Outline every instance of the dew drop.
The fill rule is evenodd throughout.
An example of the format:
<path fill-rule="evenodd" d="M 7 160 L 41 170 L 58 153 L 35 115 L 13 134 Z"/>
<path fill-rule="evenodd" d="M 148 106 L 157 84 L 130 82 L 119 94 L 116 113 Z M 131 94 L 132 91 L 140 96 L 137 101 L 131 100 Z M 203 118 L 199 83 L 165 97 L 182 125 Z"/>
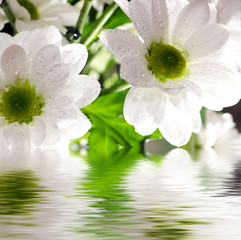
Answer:
<path fill-rule="evenodd" d="M 39 55 L 39 59 L 40 61 L 44 61 L 44 56 L 41 52 Z"/>
<path fill-rule="evenodd" d="M 74 40 L 78 40 L 80 38 L 80 34 L 78 30 L 73 28 L 71 29 L 69 29 L 66 34 L 67 39 L 71 41 Z"/>

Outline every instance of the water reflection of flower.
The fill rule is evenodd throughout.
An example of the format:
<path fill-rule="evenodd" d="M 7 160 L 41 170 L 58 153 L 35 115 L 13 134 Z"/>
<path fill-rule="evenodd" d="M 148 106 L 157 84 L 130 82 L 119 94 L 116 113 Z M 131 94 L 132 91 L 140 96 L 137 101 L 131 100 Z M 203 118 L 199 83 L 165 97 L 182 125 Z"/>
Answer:
<path fill-rule="evenodd" d="M 228 155 L 222 155 L 222 152 L 218 152 L 211 148 L 204 148 L 199 150 L 195 158 L 183 149 L 174 149 L 163 157 L 159 157 L 159 162 L 147 160 L 141 161 L 127 179 L 128 185 L 128 191 L 133 200 L 132 206 L 138 209 L 140 218 L 142 218 L 144 232 L 149 236 L 155 237 L 160 236 L 164 239 L 199 239 L 216 239 L 221 240 L 228 239 L 239 239 L 240 233 L 237 223 L 241 220 L 239 215 L 240 207 L 237 203 L 241 199 L 230 196 L 224 195 L 227 191 L 227 178 L 232 174 L 236 161 L 232 161 Z M 182 231 L 183 235 L 178 235 L 178 231 Z M 217 164 L 209 164 L 213 161 Z"/>
<path fill-rule="evenodd" d="M 76 209 L 86 207 L 87 203 L 71 197 L 75 192 L 74 190 L 77 186 L 75 180 L 81 176 L 82 172 L 88 166 L 78 159 L 70 156 L 67 152 L 61 151 L 35 149 L 35 151 L 22 153 L 10 152 L 3 157 L 1 155 L 0 162 L 1 169 L 0 176 L 0 214 L 2 215 L 0 223 L 0 239 L 5 239 L 10 234 L 12 238 L 17 240 L 22 239 L 73 239 L 74 234 L 67 231 L 73 223 L 76 216 Z"/>
<path fill-rule="evenodd" d="M 204 163 L 206 169 L 208 168 L 210 172 L 215 173 L 219 173 L 220 177 L 224 175 L 227 176 L 227 174 L 231 173 L 235 166 L 235 164 L 241 160 L 241 135 L 235 127 L 231 114 L 227 113 L 222 114 L 207 110 L 205 116 L 205 125 L 203 125 L 200 131 L 195 137 L 196 143 L 201 149 L 198 154 L 198 158 L 200 162 Z"/>

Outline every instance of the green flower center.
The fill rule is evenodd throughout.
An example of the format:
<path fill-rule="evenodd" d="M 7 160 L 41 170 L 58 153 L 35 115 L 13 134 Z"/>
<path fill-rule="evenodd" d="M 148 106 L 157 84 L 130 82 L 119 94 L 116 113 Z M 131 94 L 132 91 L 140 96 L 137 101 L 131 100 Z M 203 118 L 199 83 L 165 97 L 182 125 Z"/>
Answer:
<path fill-rule="evenodd" d="M 42 96 L 37 96 L 35 92 L 35 88 L 30 86 L 29 81 L 25 81 L 25 83 L 20 83 L 16 84 L 5 90 L 2 90 L 0 97 L 0 114 L 5 117 L 5 118 L 9 123 L 18 122 L 19 124 L 24 123 L 28 124 L 32 121 L 34 116 L 40 116 L 42 112 L 42 108 L 45 106 L 44 100 Z"/>
<path fill-rule="evenodd" d="M 31 17 L 31 20 L 35 20 L 39 19 L 39 14 L 36 7 L 35 6 L 31 1 L 25 0 L 17 0 L 18 3 L 28 11 Z"/>
<path fill-rule="evenodd" d="M 168 79 L 172 79 L 173 80 L 177 78 L 180 78 L 185 74 L 186 70 L 186 60 L 181 51 L 172 46 L 167 44 L 163 44 L 162 42 L 158 43 L 157 44 L 156 42 L 151 44 L 151 46 L 149 50 L 149 55 L 145 56 L 148 62 L 148 66 L 147 67 L 160 81 L 164 82 Z"/>

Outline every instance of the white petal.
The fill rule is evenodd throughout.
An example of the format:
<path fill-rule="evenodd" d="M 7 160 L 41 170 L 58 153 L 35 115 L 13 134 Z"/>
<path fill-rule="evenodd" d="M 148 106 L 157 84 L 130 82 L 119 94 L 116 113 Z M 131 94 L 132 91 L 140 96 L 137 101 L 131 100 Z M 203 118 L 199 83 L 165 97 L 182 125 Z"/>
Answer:
<path fill-rule="evenodd" d="M 70 139 L 73 139 L 81 137 L 86 134 L 89 129 L 90 129 L 91 125 L 91 123 L 87 117 L 80 111 L 78 112 L 78 116 L 75 122 L 69 126 L 67 128 L 63 129 L 63 133 L 67 135 Z"/>
<path fill-rule="evenodd" d="M 224 24 L 227 24 L 232 21 L 232 18 L 238 15 L 240 20 L 241 4 L 240 0 L 228 0 L 230 1 L 223 0 L 219 0 L 218 6 L 217 7 L 218 11 L 217 22 Z"/>
<path fill-rule="evenodd" d="M 152 15 L 153 36 L 156 36 L 152 39 L 157 42 L 158 42 L 161 40 L 165 42 L 167 41 L 168 35 L 168 23 L 169 25 L 168 16 L 168 11 L 167 7 L 166 2 L 165 0 L 154 0 L 150 3 L 152 3 L 151 9 Z"/>
<path fill-rule="evenodd" d="M 51 66 L 45 76 L 44 77 L 37 80 L 36 89 L 36 93 L 39 94 L 43 94 L 45 99 L 46 98 L 47 98 L 55 96 L 60 93 L 59 92 L 65 85 L 68 79 L 69 73 L 69 68 L 67 64 L 62 63 L 58 64 Z"/>
<path fill-rule="evenodd" d="M 47 74 L 47 72 L 51 65 L 56 64 L 60 62 L 60 52 L 58 47 L 54 45 L 50 44 L 52 45 L 47 45 L 39 50 L 33 60 L 32 68 L 30 74 L 30 81 L 32 84 L 32 85 L 36 84 L 37 81 L 45 75 Z"/>
<path fill-rule="evenodd" d="M 159 124 L 159 128 L 164 138 L 173 145 L 177 146 L 181 146 L 186 144 L 189 140 L 191 136 L 193 128 L 193 124 L 191 116 L 187 113 L 178 109 L 168 101 L 167 104 L 165 114 L 163 119 L 160 125 Z"/>
<path fill-rule="evenodd" d="M 135 129 L 136 132 L 144 136 L 152 134 L 156 129 L 157 129 L 158 125 L 152 121 L 154 120 L 150 118 L 145 121 L 138 124 L 136 124 L 134 125 Z"/>
<path fill-rule="evenodd" d="M 62 37 L 59 31 L 56 27 L 52 26 L 47 26 L 41 29 L 33 29 L 35 30 L 29 32 L 27 31 L 23 31 L 14 36 L 14 39 L 16 39 L 16 42 L 24 48 L 27 54 L 31 54 L 33 56 L 43 47 L 49 44 L 53 44 L 59 47 L 61 46 L 62 42 Z"/>
<path fill-rule="evenodd" d="M 236 104 L 239 100 L 241 96 L 240 93 L 241 90 L 238 76 L 230 69 L 221 64 L 207 63 L 199 63 L 201 64 L 190 65 L 190 74 L 189 76 L 192 81 L 199 85 L 202 90 L 206 92 L 212 93 L 218 97 L 220 101 L 219 106 L 227 107 Z"/>
<path fill-rule="evenodd" d="M 169 24 L 168 22 L 169 28 L 169 33 L 172 33 L 174 27 L 175 21 L 176 23 L 176 18 L 181 10 L 189 3 L 187 0 L 165 0 L 167 5 L 169 17 Z M 169 36 L 169 39 L 171 39 L 171 36 Z"/>
<path fill-rule="evenodd" d="M 103 43 L 115 56 L 121 60 L 125 57 L 131 57 L 144 56 L 147 52 L 147 51 L 143 44 L 139 39 L 138 37 L 125 30 L 117 29 L 113 30 L 107 29 L 108 30 L 103 30 L 99 36 L 100 39 Z"/>
<path fill-rule="evenodd" d="M 132 87 L 129 91 L 126 97 L 123 110 L 126 121 L 130 124 L 136 126 L 140 125 L 145 122 L 157 123 L 158 125 L 162 120 L 163 116 L 165 112 L 166 104 L 166 94 L 162 93 L 159 89 L 155 88 L 142 88 Z M 153 128 L 147 124 L 145 128 Z"/>
<path fill-rule="evenodd" d="M 156 86 L 159 81 L 156 78 L 147 68 L 148 63 L 144 56 L 142 57 L 132 57 L 124 58 L 121 64 L 120 72 L 120 76 L 129 83 L 134 86 L 141 87 L 152 87 Z"/>
<path fill-rule="evenodd" d="M 65 128 L 72 124 L 76 119 L 77 117 L 77 113 L 79 110 L 73 106 L 69 106 L 61 109 L 54 109 L 49 116 L 50 117 L 52 117 L 52 121 L 56 123 L 59 129 Z"/>
<path fill-rule="evenodd" d="M 0 33 L 0 56 L 1 56 L 5 49 L 11 45 L 15 43 L 14 38 L 8 34 L 4 33 Z"/>
<path fill-rule="evenodd" d="M 116 3 L 122 10 L 128 17 L 129 15 L 128 10 L 129 2 L 126 0 L 114 0 Z"/>
<path fill-rule="evenodd" d="M 203 91 L 203 106 L 208 109 L 216 111 L 221 111 L 223 109 L 222 102 L 219 96 L 218 96 L 212 92 L 205 91 L 204 93 Z"/>
<path fill-rule="evenodd" d="M 66 127 L 70 125 L 76 120 L 79 110 L 76 105 L 71 102 L 71 103 L 64 97 L 57 97 L 57 99 L 52 99 L 46 105 L 43 110 L 45 114 L 44 116 L 46 124 L 54 128 L 58 128 L 61 129 Z"/>
<path fill-rule="evenodd" d="M 57 143 L 60 139 L 61 133 L 60 135 L 60 130 L 52 127 L 50 126 L 46 126 L 46 135 L 44 140 L 44 144 L 50 145 L 53 144 Z"/>
<path fill-rule="evenodd" d="M 18 19 L 24 19 L 26 22 L 26 20 L 29 21 L 31 20 L 31 17 L 29 13 L 26 8 L 20 5 L 17 0 L 11 0 L 7 1 L 7 4 L 9 4 L 9 6 L 13 14 L 16 18 L 16 19 L 20 18 Z"/>
<path fill-rule="evenodd" d="M 202 125 L 200 113 L 198 111 L 197 113 L 193 113 L 192 115 L 193 127 L 193 132 L 198 133 L 200 130 Z"/>
<path fill-rule="evenodd" d="M 33 119 L 33 122 L 31 123 L 30 134 L 30 139 L 32 143 L 36 146 L 40 146 L 43 142 L 45 137 L 45 125 L 44 121 L 41 117 L 37 116 L 36 115 Z"/>
<path fill-rule="evenodd" d="M 190 3 L 185 7 L 182 10 L 178 15 L 174 26 L 173 33 L 173 42 L 176 42 L 182 44 L 186 41 L 187 37 L 188 38 L 203 25 L 207 23 L 209 19 L 210 15 L 210 12 L 208 4 L 206 0 L 205 1 L 195 0 Z"/>
<path fill-rule="evenodd" d="M 141 1 L 137 0 L 131 0 L 133 1 L 129 2 L 129 14 L 132 21 L 136 29 L 148 47 L 152 43 L 155 38 L 155 35 L 153 35 L 152 24 L 152 19 L 150 11 L 150 9 L 148 9 L 148 5 Z"/>
<path fill-rule="evenodd" d="M 29 140 L 29 126 L 25 124 L 18 125 L 20 124 L 16 123 L 9 124 L 5 127 L 3 131 L 3 135 L 7 142 L 11 145 L 13 144 L 14 145 L 21 142 L 24 142 L 26 139 Z"/>
<path fill-rule="evenodd" d="M 61 56 L 62 62 L 69 64 L 71 68 L 72 73 L 75 74 L 79 74 L 85 65 L 88 57 L 88 53 L 86 48 L 85 46 L 81 44 L 77 44 L 73 43 L 74 44 L 69 44 L 62 47 L 61 50 Z"/>
<path fill-rule="evenodd" d="M 68 96 L 71 100 L 80 108 L 82 108 L 88 105 L 96 99 L 100 92 L 100 85 L 98 81 L 90 76 L 84 75 L 79 75 L 74 78 L 70 79 L 68 83 L 69 88 L 63 93 Z"/>
<path fill-rule="evenodd" d="M 37 20 L 25 21 L 20 19 L 16 19 L 15 24 L 16 28 L 18 32 L 25 31 L 32 31 L 34 29 L 46 27 L 48 24 L 48 23 L 41 20 Z"/>
<path fill-rule="evenodd" d="M 56 27 L 52 26 L 47 26 L 42 29 L 40 29 L 40 34 L 45 36 L 46 38 L 47 44 L 53 44 L 59 47 L 61 46 L 62 42 L 62 36 L 60 32 Z"/>
<path fill-rule="evenodd" d="M 50 7 L 46 9 L 43 10 L 41 14 L 41 18 L 45 19 L 58 18 L 58 22 L 62 25 L 67 26 L 71 26 L 75 25 L 78 19 L 79 14 L 79 10 L 78 8 L 66 3 L 62 2 L 59 3 L 57 2 Z"/>
<path fill-rule="evenodd" d="M 225 44 L 229 37 L 229 33 L 227 29 L 223 26 L 218 24 L 210 24 L 202 27 L 188 38 L 183 47 L 183 49 L 188 51 L 190 59 L 203 57 L 211 54 L 217 51 Z"/>
<path fill-rule="evenodd" d="M 12 84 L 13 84 L 16 79 L 26 79 L 27 75 L 27 59 L 26 54 L 23 48 L 18 45 L 12 45 L 6 49 L 3 54 L 1 59 L 1 63 L 2 69 L 6 77 L 6 81 Z"/>

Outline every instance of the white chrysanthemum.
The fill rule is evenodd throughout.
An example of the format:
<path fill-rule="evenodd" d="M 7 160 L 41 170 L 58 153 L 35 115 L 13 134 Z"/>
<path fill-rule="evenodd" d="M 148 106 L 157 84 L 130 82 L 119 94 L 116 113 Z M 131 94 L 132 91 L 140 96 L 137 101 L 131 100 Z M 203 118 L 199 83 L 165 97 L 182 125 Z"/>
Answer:
<path fill-rule="evenodd" d="M 98 11 L 103 11 L 104 5 L 105 4 L 110 4 L 114 1 L 112 0 L 93 0 L 93 4 L 92 2 L 94 8 Z"/>
<path fill-rule="evenodd" d="M 224 107 L 236 104 L 240 97 L 240 85 L 237 79 L 236 72 L 229 68 L 224 63 L 216 61 L 217 53 L 226 44 L 229 37 L 229 32 L 223 25 L 210 23 L 210 9 L 206 0 L 195 0 L 188 4 L 186 1 L 145 0 L 133 0 L 129 2 L 125 0 L 115 0 L 125 13 L 130 17 L 142 39 L 142 40 L 128 32 L 119 29 L 102 31 L 99 37 L 108 49 L 121 60 L 121 77 L 132 85 L 124 103 L 124 115 L 128 123 L 134 125 L 137 132 L 143 135 L 149 135 L 158 127 L 165 138 L 174 145 L 179 146 L 186 144 L 191 136 L 192 131 L 198 131 L 201 125 L 199 111 L 202 106 L 214 110 L 220 110 Z M 214 61 L 212 58 L 212 54 L 216 55 Z"/>
<path fill-rule="evenodd" d="M 8 3 L 16 19 L 15 23 L 17 31 L 30 30 L 36 28 L 40 28 L 44 27 L 48 25 L 53 25 L 57 27 L 61 32 L 65 33 L 66 31 L 65 26 L 74 26 L 77 21 L 79 13 L 78 9 L 68 4 L 66 0 L 7 0 L 7 4 Z"/>
<path fill-rule="evenodd" d="M 236 149 L 237 149 L 239 153 L 241 149 L 241 136 L 237 129 L 235 128 L 235 124 L 233 121 L 232 115 L 229 113 L 225 113 L 223 114 L 214 112 L 214 111 L 207 110 L 205 115 L 206 121 L 205 125 L 202 126 L 200 131 L 197 135 L 198 143 L 199 143 L 201 147 L 205 148 L 206 147 L 212 147 L 219 152 L 222 151 L 226 150 L 230 153 Z"/>
<path fill-rule="evenodd" d="M 86 133 L 90 127 L 90 122 L 87 118 L 79 109 L 89 104 L 98 96 L 100 89 L 99 83 L 91 77 L 84 75 L 78 75 L 86 63 L 88 53 L 85 46 L 80 44 L 72 44 L 61 47 L 62 38 L 59 30 L 51 25 L 42 29 L 37 29 L 31 32 L 25 31 L 20 33 L 13 37 L 3 33 L 0 34 L 0 57 L 1 61 L 0 76 L 0 134 L 2 138 L 0 144 L 10 146 L 22 144 L 26 141 L 38 146 L 43 143 L 50 144 L 57 142 L 63 135 L 68 137 L 68 139 L 80 137 Z"/>

